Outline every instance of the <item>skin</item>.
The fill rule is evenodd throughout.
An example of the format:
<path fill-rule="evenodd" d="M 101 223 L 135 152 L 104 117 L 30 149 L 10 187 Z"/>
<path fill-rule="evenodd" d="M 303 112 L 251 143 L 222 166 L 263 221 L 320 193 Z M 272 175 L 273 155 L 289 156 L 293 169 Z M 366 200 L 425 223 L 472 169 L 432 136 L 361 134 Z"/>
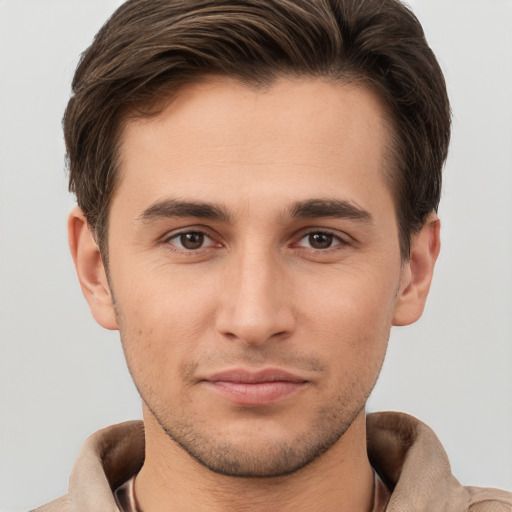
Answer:
<path fill-rule="evenodd" d="M 156 117 L 129 120 L 124 129 L 120 151 L 120 181 L 110 207 L 108 280 L 96 245 L 80 209 L 73 210 L 69 223 L 70 244 L 82 288 L 97 321 L 107 329 L 119 329 L 128 365 L 142 398 L 146 435 L 146 460 L 134 486 L 140 508 L 147 511 L 173 510 L 186 511 L 246 510 L 261 511 L 371 510 L 374 476 L 366 455 L 364 406 L 381 369 L 391 326 L 413 323 L 422 313 L 439 247 L 439 222 L 433 214 L 413 241 L 410 260 L 401 261 L 396 214 L 385 172 L 388 127 L 385 110 L 374 93 L 359 87 L 313 79 L 281 79 L 265 89 L 251 88 L 231 80 L 218 78 L 186 87 Z M 291 391 L 255 405 L 222 393 L 211 375 L 235 368 L 250 372 L 271 368 L 291 372 L 300 382 L 291 385 Z"/>

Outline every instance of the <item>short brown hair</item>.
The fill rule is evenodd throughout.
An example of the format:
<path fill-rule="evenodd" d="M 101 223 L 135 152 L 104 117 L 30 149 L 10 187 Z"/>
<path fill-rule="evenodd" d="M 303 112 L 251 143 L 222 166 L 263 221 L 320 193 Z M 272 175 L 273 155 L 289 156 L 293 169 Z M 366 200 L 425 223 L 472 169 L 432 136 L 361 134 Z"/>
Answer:
<path fill-rule="evenodd" d="M 106 257 L 109 203 L 116 185 L 118 141 L 127 113 L 142 112 L 140 107 L 166 99 L 182 86 L 212 74 L 232 77 L 253 85 L 268 83 L 283 75 L 322 77 L 344 81 L 356 81 L 372 88 L 387 106 L 393 128 L 393 165 L 389 174 L 397 212 L 402 257 L 407 259 L 410 249 L 410 237 L 420 229 L 429 213 L 437 210 L 441 189 L 441 173 L 447 154 L 450 132 L 450 109 L 443 75 L 436 59 L 425 39 L 421 25 L 412 12 L 397 0 L 128 0 L 111 17 L 99 31 L 90 47 L 83 54 L 72 83 L 73 94 L 68 104 L 63 121 L 69 169 L 69 185 L 95 234 L 102 252 Z"/>

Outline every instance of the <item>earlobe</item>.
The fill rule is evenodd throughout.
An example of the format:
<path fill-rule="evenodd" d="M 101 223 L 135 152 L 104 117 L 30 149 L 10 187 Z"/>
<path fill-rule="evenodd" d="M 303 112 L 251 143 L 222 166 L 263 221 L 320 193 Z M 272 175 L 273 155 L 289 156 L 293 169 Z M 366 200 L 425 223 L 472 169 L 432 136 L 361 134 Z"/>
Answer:
<path fill-rule="evenodd" d="M 410 257 L 408 261 L 404 263 L 402 273 L 402 280 L 395 305 L 393 325 L 402 326 L 411 324 L 418 320 L 422 315 L 429 291 L 433 275 L 434 268 L 440 249 L 440 222 L 436 214 L 431 213 L 420 232 L 412 237 Z"/>
<path fill-rule="evenodd" d="M 81 209 L 77 207 L 71 211 L 68 220 L 68 241 L 82 291 L 88 303 L 95 320 L 104 328 L 112 330 L 117 329 L 116 317 L 110 289 L 99 249 L 89 227 L 88 223 Z"/>

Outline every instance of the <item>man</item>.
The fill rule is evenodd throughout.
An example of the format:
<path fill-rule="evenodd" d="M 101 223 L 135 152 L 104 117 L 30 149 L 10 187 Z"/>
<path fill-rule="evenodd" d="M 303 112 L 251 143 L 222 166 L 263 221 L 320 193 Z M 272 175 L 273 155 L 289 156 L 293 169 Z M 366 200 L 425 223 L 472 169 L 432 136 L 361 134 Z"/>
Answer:
<path fill-rule="evenodd" d="M 416 18 L 398 1 L 322 1 L 184 2 L 129 0 L 102 28 L 77 69 L 64 123 L 70 170 L 70 186 L 79 201 L 69 220 L 70 245 L 82 289 L 96 320 L 106 329 L 119 329 L 128 365 L 143 402 L 144 423 L 132 422 L 98 432 L 86 442 L 71 477 L 69 494 L 39 510 L 195 510 L 290 510 L 355 511 L 512 510 L 511 494 L 495 490 L 462 487 L 450 473 L 447 457 L 433 432 L 412 417 L 391 412 L 365 416 L 365 404 L 378 376 L 392 325 L 413 324 L 422 314 L 439 248 L 439 221 L 436 214 L 449 137 L 450 114 L 443 77 Z"/>

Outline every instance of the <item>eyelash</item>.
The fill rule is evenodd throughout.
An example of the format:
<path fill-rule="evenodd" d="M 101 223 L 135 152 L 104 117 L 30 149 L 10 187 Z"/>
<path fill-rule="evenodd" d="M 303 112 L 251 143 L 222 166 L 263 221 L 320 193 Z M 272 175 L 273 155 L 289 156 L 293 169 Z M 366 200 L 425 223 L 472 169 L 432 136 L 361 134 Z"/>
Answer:
<path fill-rule="evenodd" d="M 294 245 L 301 247 L 309 251 L 313 251 L 322 253 L 326 253 L 331 252 L 337 250 L 340 246 L 343 247 L 349 245 L 348 241 L 340 235 L 328 230 L 322 229 L 312 229 L 302 234 L 298 240 Z M 321 235 L 326 236 L 331 238 L 332 245 L 322 249 L 311 247 L 307 247 L 299 245 L 301 241 L 305 239 L 315 235 Z"/>
<path fill-rule="evenodd" d="M 163 241 L 163 243 L 171 246 L 173 251 L 191 255 L 195 254 L 199 254 L 211 248 L 221 248 L 223 245 L 219 242 L 215 242 L 214 238 L 207 232 L 201 229 L 188 229 L 179 231 L 168 236 Z M 337 250 L 341 247 L 350 245 L 350 242 L 343 237 L 329 230 L 323 229 L 309 229 L 308 231 L 300 233 L 299 237 L 291 246 L 300 248 L 310 252 L 321 253 L 329 253 Z M 195 249 L 184 248 L 181 242 L 182 247 L 177 246 L 171 242 L 177 240 L 186 235 L 199 235 L 212 241 L 211 245 L 206 247 L 202 246 Z M 331 238 L 330 245 L 324 248 L 317 248 L 300 245 L 303 240 L 314 235 L 323 235 Z"/>
<path fill-rule="evenodd" d="M 164 243 L 173 246 L 172 241 L 180 238 L 186 235 L 200 235 L 214 242 L 213 238 L 205 231 L 200 229 L 187 229 L 174 233 L 163 240 Z M 184 247 L 176 247 L 175 251 L 187 254 L 196 254 L 200 251 L 203 251 L 209 247 L 200 247 L 196 249 L 188 249 Z M 220 248 L 221 244 L 216 243 Z"/>

